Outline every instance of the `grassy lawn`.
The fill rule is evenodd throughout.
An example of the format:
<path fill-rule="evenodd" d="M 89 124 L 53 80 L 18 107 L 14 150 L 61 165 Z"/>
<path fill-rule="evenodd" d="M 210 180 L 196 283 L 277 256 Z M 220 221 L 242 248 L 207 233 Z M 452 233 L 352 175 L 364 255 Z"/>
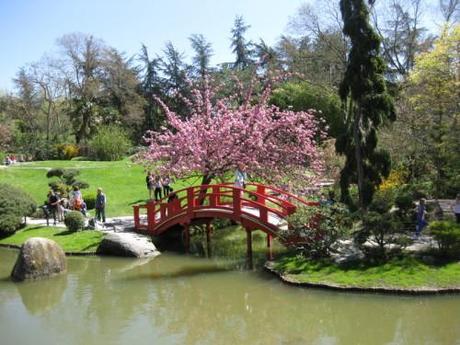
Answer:
<path fill-rule="evenodd" d="M 103 237 L 102 233 L 98 231 L 84 231 L 71 233 L 66 230 L 68 229 L 48 227 L 38 227 L 28 227 L 0 240 L 0 244 L 21 245 L 29 238 L 34 237 L 44 237 L 53 240 L 58 243 L 65 252 L 94 252 L 99 244 Z"/>
<path fill-rule="evenodd" d="M 121 161 L 111 162 L 79 161 L 45 161 L 26 163 L 0 169 L 0 181 L 15 186 L 20 187 L 30 193 L 39 206 L 46 200 L 47 191 L 49 190 L 48 183 L 51 179 L 46 178 L 46 172 L 51 168 L 74 168 L 80 170 L 79 179 L 86 181 L 90 186 L 90 188 L 82 191 L 84 194 L 88 192 L 96 193 L 97 187 L 102 187 L 107 197 L 107 204 L 106 213 L 107 217 L 119 216 L 132 214 L 132 205 L 138 203 L 142 203 L 146 201 L 148 194 L 145 182 L 145 175 L 142 167 L 133 163 L 127 159 Z M 176 190 L 192 184 L 199 184 L 201 181 L 197 178 L 177 181 L 171 185 Z"/>
<path fill-rule="evenodd" d="M 293 256 L 286 256 L 278 260 L 275 269 L 287 276 L 301 282 L 333 284 L 343 286 L 397 288 L 403 288 L 407 289 L 416 288 L 460 288 L 460 263 L 456 262 L 447 264 L 440 266 L 431 266 L 419 261 L 412 257 L 396 260 L 377 266 L 370 266 L 362 264 L 351 267 L 345 268 L 340 267 L 328 261 L 314 261 L 308 260 L 299 256 L 291 255 Z"/>

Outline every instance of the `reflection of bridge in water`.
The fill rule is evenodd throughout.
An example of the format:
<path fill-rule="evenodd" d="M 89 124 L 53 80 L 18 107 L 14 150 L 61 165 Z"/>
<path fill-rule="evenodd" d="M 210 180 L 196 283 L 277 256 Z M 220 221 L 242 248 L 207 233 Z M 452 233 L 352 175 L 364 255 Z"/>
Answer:
<path fill-rule="evenodd" d="M 247 251 L 249 260 L 252 261 L 252 231 L 261 230 L 267 234 L 268 257 L 272 259 L 272 237 L 278 237 L 282 242 L 287 240 L 283 235 L 283 230 L 287 230 L 286 217 L 294 213 L 298 204 L 315 206 L 319 203 L 306 201 L 286 191 L 273 187 L 256 183 L 249 183 L 244 190 L 236 187 L 229 183 L 222 184 L 193 186 L 175 192 L 177 197 L 169 201 L 165 198 L 157 202 L 153 201 L 146 204 L 133 206 L 134 210 L 134 224 L 136 231 L 154 236 L 161 235 L 176 225 L 183 226 L 183 235 L 186 252 L 189 248 L 190 238 L 189 225 L 194 224 L 206 224 L 206 238 L 209 247 L 211 231 L 210 223 L 215 218 L 227 218 L 239 223 L 245 228 L 247 235 Z M 146 214 L 146 223 L 140 216 L 142 208 Z"/>

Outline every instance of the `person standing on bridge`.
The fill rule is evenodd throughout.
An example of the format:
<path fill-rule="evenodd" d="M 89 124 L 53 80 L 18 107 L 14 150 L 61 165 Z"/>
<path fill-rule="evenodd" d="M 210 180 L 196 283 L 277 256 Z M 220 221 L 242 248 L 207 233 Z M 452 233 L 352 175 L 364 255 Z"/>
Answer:
<path fill-rule="evenodd" d="M 162 184 L 162 180 L 160 176 L 156 176 L 155 178 L 154 187 L 155 187 L 154 192 L 155 201 L 158 201 L 162 199 L 162 190 L 163 186 Z"/>
<path fill-rule="evenodd" d="M 246 173 L 243 169 L 241 165 L 239 165 L 235 173 L 235 187 L 241 188 L 244 189 L 246 185 L 247 174 Z"/>

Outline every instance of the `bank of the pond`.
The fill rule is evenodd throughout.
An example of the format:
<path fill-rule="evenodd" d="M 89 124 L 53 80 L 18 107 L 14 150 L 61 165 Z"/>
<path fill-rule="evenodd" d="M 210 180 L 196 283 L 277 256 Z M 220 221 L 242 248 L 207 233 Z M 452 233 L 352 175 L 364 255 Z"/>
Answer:
<path fill-rule="evenodd" d="M 396 259 L 381 265 L 374 265 L 358 264 L 347 267 L 342 267 L 332 262 L 326 261 L 311 261 L 300 256 L 288 255 L 265 265 L 266 269 L 278 276 L 282 281 L 291 285 L 347 291 L 384 293 L 407 294 L 428 294 L 451 293 L 460 293 L 460 262 L 456 262 L 439 265 L 428 265 L 412 257 L 408 257 L 401 259 Z"/>
<path fill-rule="evenodd" d="M 91 231 L 69 232 L 66 228 L 30 226 L 0 240 L 0 246 L 18 248 L 28 239 L 32 237 L 41 237 L 50 239 L 59 244 L 66 254 L 71 255 L 90 255 L 94 254 L 104 235 L 98 231 Z"/>

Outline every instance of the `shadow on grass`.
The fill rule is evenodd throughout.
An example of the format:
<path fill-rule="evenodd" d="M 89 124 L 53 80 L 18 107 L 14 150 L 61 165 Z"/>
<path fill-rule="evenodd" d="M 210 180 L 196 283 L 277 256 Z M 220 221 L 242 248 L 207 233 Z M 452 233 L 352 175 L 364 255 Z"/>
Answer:
<path fill-rule="evenodd" d="M 129 205 L 131 206 L 139 203 L 146 203 L 150 200 L 148 199 L 140 199 L 135 201 L 134 201 L 128 204 Z"/>
<path fill-rule="evenodd" d="M 54 236 L 64 236 L 68 235 L 75 234 L 75 231 L 66 230 L 68 231 L 64 231 L 54 234 Z"/>

